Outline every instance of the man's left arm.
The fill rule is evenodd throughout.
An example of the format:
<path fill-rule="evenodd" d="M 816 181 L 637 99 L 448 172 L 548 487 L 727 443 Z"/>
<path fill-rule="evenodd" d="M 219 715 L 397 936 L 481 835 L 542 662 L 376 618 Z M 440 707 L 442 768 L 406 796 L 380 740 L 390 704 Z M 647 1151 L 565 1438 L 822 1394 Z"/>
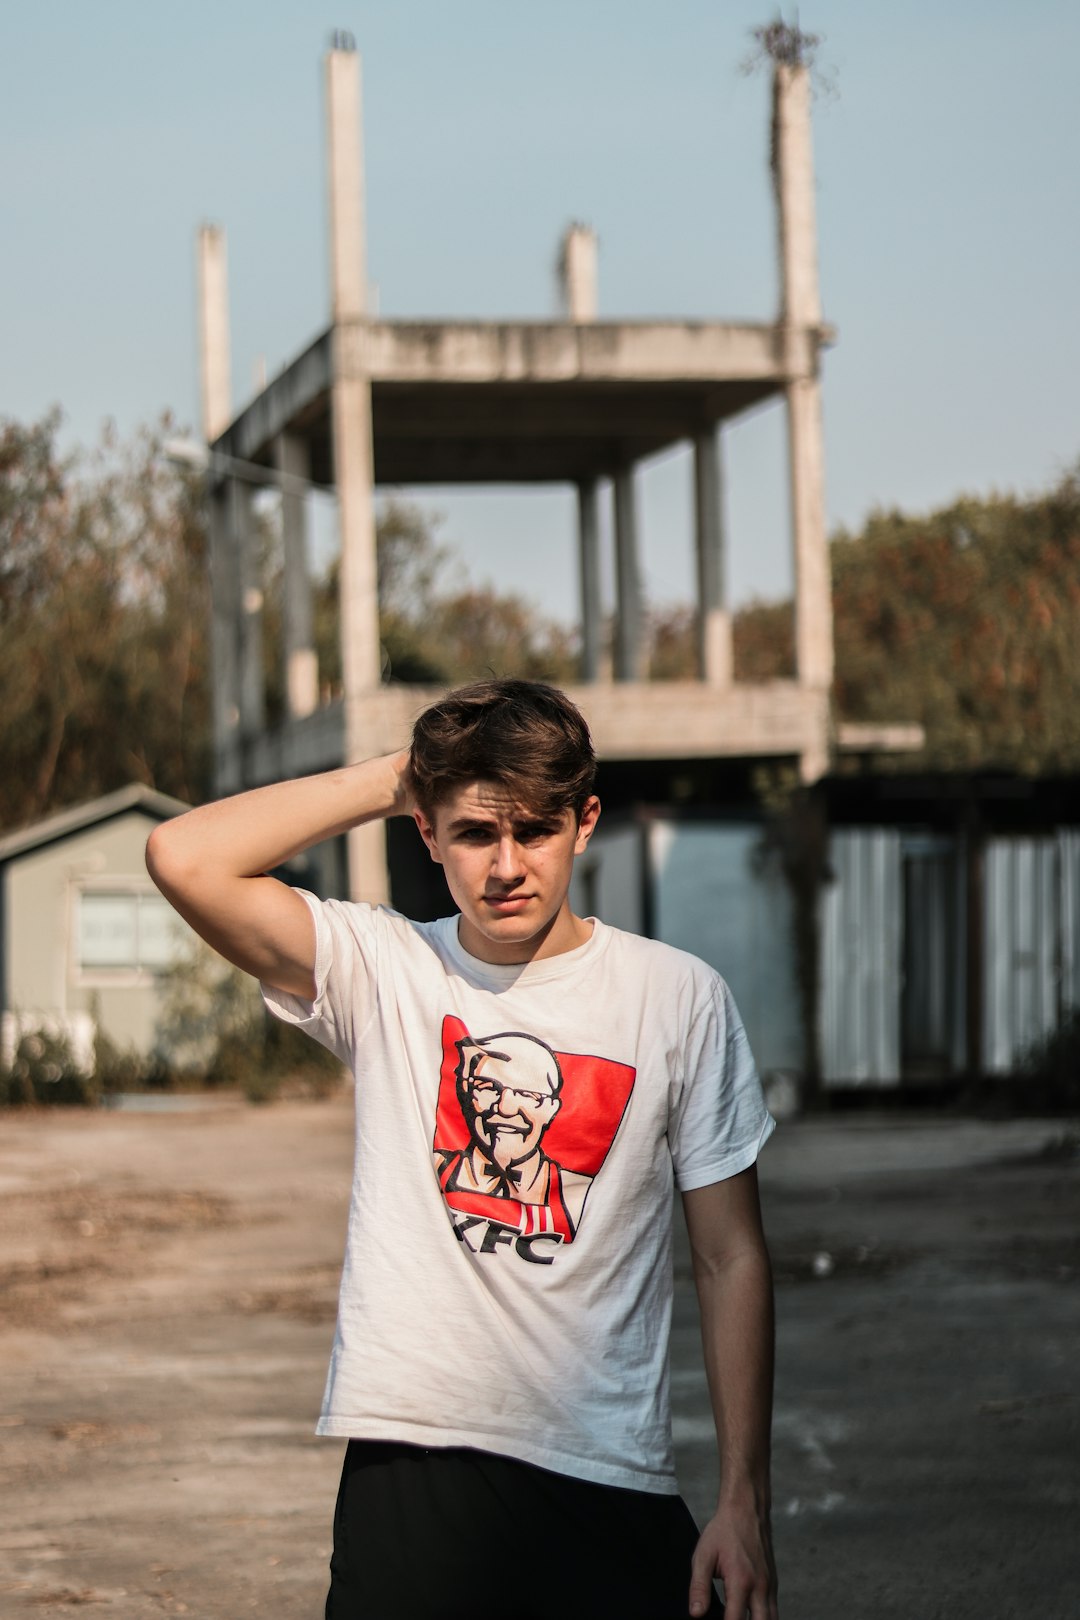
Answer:
<path fill-rule="evenodd" d="M 693 1559 L 688 1611 L 693 1617 L 707 1613 L 716 1576 L 724 1582 L 727 1620 L 777 1620 L 777 1584 L 770 1529 L 770 1445 L 774 1336 L 771 1268 L 762 1228 L 755 1166 L 728 1179 L 682 1194 L 700 1310 L 704 1357 L 719 1449 L 720 1487 L 716 1511 L 702 1532 Z"/>

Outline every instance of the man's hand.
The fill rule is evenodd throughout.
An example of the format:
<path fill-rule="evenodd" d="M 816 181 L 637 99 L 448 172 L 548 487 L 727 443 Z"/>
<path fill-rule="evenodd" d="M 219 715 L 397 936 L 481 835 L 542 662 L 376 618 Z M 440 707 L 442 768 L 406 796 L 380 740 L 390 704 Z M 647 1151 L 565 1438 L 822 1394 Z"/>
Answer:
<path fill-rule="evenodd" d="M 721 1505 L 700 1536 L 692 1562 L 689 1607 L 690 1616 L 705 1616 L 708 1612 L 713 1594 L 713 1580 L 718 1577 L 724 1582 L 726 1620 L 778 1620 L 777 1582 L 768 1514 L 755 1508 L 752 1502 L 744 1504 Z"/>

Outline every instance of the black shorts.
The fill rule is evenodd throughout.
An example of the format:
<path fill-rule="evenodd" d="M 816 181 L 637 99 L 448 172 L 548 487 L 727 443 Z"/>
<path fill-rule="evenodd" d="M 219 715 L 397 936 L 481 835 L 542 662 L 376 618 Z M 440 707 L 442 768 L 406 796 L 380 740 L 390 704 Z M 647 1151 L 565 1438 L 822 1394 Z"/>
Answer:
<path fill-rule="evenodd" d="M 468 1448 L 426 1448 L 388 1442 L 351 1440 L 348 1444 L 334 1518 L 334 1548 L 325 1620 L 477 1620 L 478 1616 L 512 1616 L 516 1620 L 607 1620 L 687 1620 L 691 1557 L 697 1540 L 697 1529 L 683 1499 L 582 1481 L 503 1456 Z M 714 1596 L 710 1617 L 722 1617 L 720 1600 Z"/>

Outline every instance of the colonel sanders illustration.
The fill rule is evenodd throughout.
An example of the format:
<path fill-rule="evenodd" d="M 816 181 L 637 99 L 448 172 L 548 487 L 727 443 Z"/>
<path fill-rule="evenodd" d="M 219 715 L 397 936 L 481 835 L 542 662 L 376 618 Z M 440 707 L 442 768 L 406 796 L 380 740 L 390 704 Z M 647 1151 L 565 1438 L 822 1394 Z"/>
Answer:
<path fill-rule="evenodd" d="M 593 1177 L 565 1168 L 544 1152 L 542 1140 L 560 1109 L 564 1078 L 556 1052 L 535 1036 L 510 1032 L 477 1039 L 467 1035 L 455 1042 L 458 1058 L 455 1074 L 457 1098 L 469 1137 L 466 1147 L 454 1149 L 436 1147 L 435 1162 L 439 1183 L 451 1207 L 493 1216 L 526 1232 L 545 1232 L 572 1241 Z"/>

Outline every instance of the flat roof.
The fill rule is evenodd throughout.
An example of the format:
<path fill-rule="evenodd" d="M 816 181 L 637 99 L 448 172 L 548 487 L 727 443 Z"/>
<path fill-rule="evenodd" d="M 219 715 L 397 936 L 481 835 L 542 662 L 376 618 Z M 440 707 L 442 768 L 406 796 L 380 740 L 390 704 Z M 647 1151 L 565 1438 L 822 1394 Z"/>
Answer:
<path fill-rule="evenodd" d="M 335 368 L 371 378 L 375 482 L 389 484 L 577 481 L 612 474 L 782 393 L 787 379 L 784 329 L 769 323 L 670 321 L 596 322 L 370 321 L 329 329 L 275 377 L 232 423 L 213 448 L 242 460 L 272 465 L 276 435 L 290 431 L 307 443 L 313 482 L 333 484 L 331 388 Z M 819 349 L 835 337 L 830 327 L 800 331 L 801 363 L 812 369 Z"/>

